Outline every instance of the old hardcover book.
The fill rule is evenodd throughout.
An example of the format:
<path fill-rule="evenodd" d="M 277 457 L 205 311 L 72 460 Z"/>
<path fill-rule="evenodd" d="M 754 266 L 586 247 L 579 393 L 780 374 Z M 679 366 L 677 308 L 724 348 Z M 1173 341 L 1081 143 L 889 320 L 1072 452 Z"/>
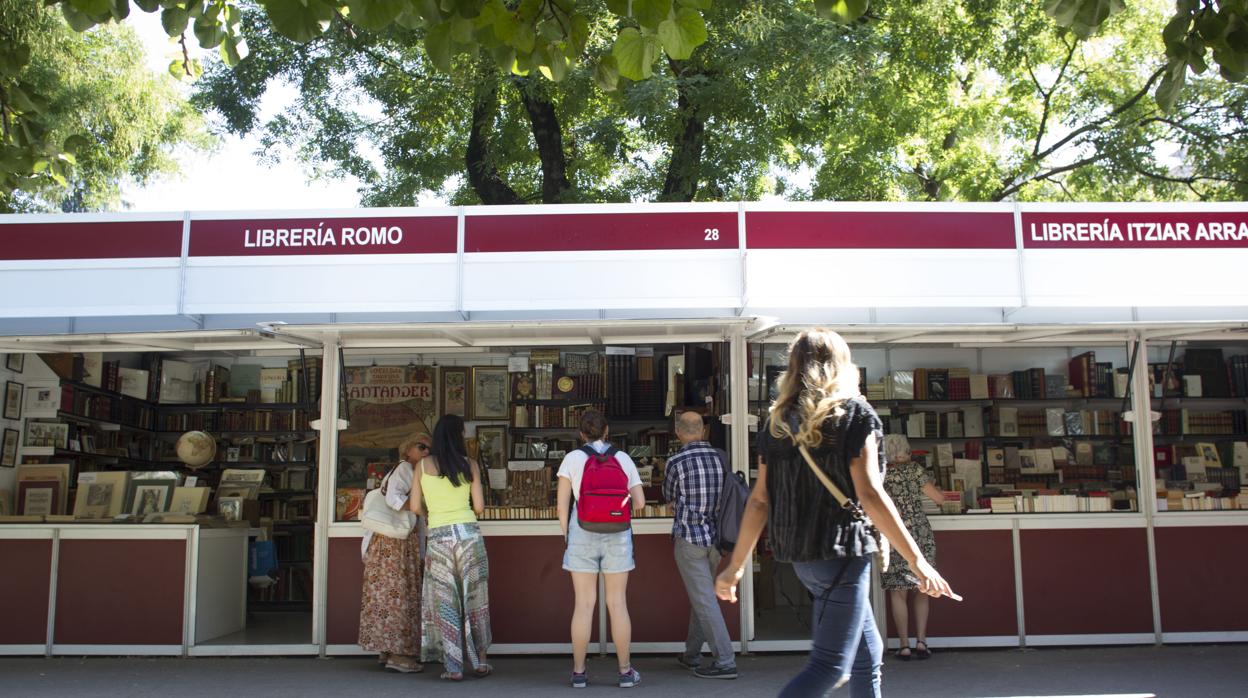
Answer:
<path fill-rule="evenodd" d="M 1095 363 L 1095 353 L 1090 351 L 1079 354 L 1068 361 L 1068 383 L 1075 394 L 1082 397 L 1090 397 L 1094 395 L 1095 386 L 1094 382 L 1093 367 Z"/>
<path fill-rule="evenodd" d="M 997 408 L 998 414 L 998 435 L 1005 437 L 1017 437 L 1019 434 L 1018 411 L 1016 408 L 1004 407 Z"/>
<path fill-rule="evenodd" d="M 972 374 L 969 378 L 970 399 L 989 399 L 991 395 L 989 387 L 989 376 L 985 374 Z"/>
<path fill-rule="evenodd" d="M 915 392 L 914 375 L 913 371 L 901 370 L 896 370 L 891 373 L 892 399 L 903 400 L 915 399 Z"/>

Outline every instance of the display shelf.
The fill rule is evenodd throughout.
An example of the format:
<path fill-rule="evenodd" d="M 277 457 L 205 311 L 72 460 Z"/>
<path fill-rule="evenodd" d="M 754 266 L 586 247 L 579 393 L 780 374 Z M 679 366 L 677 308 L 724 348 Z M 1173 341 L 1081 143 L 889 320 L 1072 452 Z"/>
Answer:
<path fill-rule="evenodd" d="M 608 400 L 605 398 L 569 398 L 565 399 L 514 399 L 509 401 L 509 405 L 530 405 L 553 406 L 560 406 L 564 407 L 592 403 L 604 403 Z"/>
<path fill-rule="evenodd" d="M 128 456 L 122 456 L 94 453 L 64 449 L 53 449 L 51 453 L 44 454 L 60 458 L 86 458 L 98 460 L 106 460 L 121 464 L 131 464 L 154 467 L 151 469 L 159 469 L 163 466 L 180 468 L 183 464 L 179 461 L 170 463 L 132 458 Z M 36 455 L 32 453 L 27 455 Z"/>
<path fill-rule="evenodd" d="M 263 499 L 273 499 L 286 497 L 305 496 L 311 496 L 315 495 L 315 490 L 309 489 L 303 489 L 301 490 L 277 490 L 266 492 L 258 492 L 258 498 Z"/>
<path fill-rule="evenodd" d="M 319 435 L 319 432 L 312 430 L 268 430 L 266 431 L 210 431 L 209 433 L 215 437 L 246 436 L 258 436 L 281 435 L 300 436 Z M 180 435 L 187 432 L 184 430 L 159 430 L 152 433 L 160 435 Z"/>
<path fill-rule="evenodd" d="M 144 399 L 90 385 L 82 382 L 66 379 L 60 379 L 60 386 L 70 386 L 77 390 L 106 397 L 130 401 L 155 409 L 164 406 Z"/>
<path fill-rule="evenodd" d="M 304 409 L 311 410 L 320 406 L 316 404 L 306 403 L 251 403 L 229 402 L 220 402 L 216 403 L 185 403 L 171 404 L 161 403 L 154 406 L 163 411 L 177 411 L 181 410 L 200 411 L 205 411 L 223 409 L 240 409 L 275 410 Z"/>
<path fill-rule="evenodd" d="M 58 410 L 56 418 L 97 427 L 104 431 L 116 431 L 120 430 L 131 431 L 146 434 L 160 433 L 153 430 L 132 425 L 79 415 L 72 412 L 62 410 Z"/>

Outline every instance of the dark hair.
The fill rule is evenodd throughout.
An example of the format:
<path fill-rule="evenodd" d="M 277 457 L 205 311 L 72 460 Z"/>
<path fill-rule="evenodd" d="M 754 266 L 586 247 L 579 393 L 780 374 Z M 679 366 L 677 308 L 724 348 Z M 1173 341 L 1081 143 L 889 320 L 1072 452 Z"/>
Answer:
<path fill-rule="evenodd" d="M 589 410 L 584 412 L 580 420 L 579 429 L 582 436 L 589 437 L 591 441 L 601 439 L 606 431 L 608 424 L 606 418 L 601 412 L 594 410 Z"/>
<path fill-rule="evenodd" d="M 464 440 L 465 421 L 457 415 L 445 415 L 439 419 L 434 428 L 430 455 L 434 457 L 434 462 L 439 475 L 448 478 L 453 486 L 457 487 L 462 483 L 472 482 L 471 466 L 468 460 Z"/>

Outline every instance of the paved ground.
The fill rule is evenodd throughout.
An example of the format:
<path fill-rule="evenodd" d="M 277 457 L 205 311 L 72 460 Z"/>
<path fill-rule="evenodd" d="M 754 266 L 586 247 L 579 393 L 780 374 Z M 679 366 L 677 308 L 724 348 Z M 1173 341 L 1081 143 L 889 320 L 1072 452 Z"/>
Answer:
<path fill-rule="evenodd" d="M 455 685 L 438 681 L 435 673 L 404 675 L 381 672 L 368 659 L 254 658 L 217 659 L 31 658 L 0 658 L 0 696 L 154 696 L 180 698 L 232 696 L 364 698 L 430 696 L 503 696 L 521 698 L 563 694 L 567 661 L 559 658 L 502 657 L 495 660 L 496 676 Z M 1213 698 L 1248 696 L 1248 645 L 1070 649 L 945 651 L 924 662 L 885 662 L 885 695 L 928 698 L 1043 696 L 1140 696 Z M 740 658 L 741 678 L 735 682 L 700 680 L 686 674 L 668 657 L 641 657 L 635 662 L 645 679 L 634 691 L 655 696 L 770 696 L 804 663 L 804 656 L 768 654 Z M 590 661 L 591 691 L 612 690 L 614 660 L 595 658 Z"/>

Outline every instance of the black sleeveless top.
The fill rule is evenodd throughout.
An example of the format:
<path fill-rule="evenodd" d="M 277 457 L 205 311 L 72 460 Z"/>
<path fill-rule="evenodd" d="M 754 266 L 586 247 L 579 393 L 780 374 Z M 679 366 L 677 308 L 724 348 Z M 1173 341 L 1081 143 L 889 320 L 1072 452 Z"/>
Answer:
<path fill-rule="evenodd" d="M 756 440 L 757 451 L 766 465 L 770 511 L 768 521 L 768 540 L 776 560 L 784 562 L 801 562 L 869 555 L 877 551 L 877 545 L 868 528 L 839 505 L 811 470 L 795 444 L 787 437 L 776 438 L 770 435 L 770 416 L 760 428 Z M 847 497 L 858 500 L 849 471 L 850 460 L 859 456 L 868 436 L 874 434 L 877 439 L 879 471 L 884 472 L 885 460 L 881 444 L 883 424 L 875 411 L 861 395 L 844 402 L 845 413 L 841 418 L 825 421 L 823 443 L 810 452 L 815 461 Z M 798 429 L 798 419 L 790 414 L 789 425 L 794 434 Z"/>

